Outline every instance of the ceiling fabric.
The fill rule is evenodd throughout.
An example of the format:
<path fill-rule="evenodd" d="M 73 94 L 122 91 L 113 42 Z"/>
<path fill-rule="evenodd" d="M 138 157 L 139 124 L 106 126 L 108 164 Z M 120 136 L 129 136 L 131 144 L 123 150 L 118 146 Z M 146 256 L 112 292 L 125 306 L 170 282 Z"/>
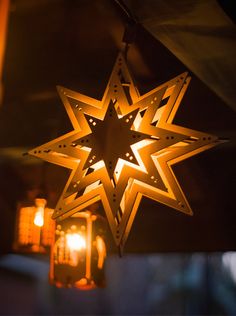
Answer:
<path fill-rule="evenodd" d="M 236 91 L 235 87 L 236 79 L 235 73 L 236 67 L 236 28 L 234 24 L 221 8 L 215 0 L 183 0 L 179 1 L 171 0 L 123 0 L 130 11 L 145 28 L 166 47 L 197 76 L 220 97 L 227 104 L 236 110 Z"/>

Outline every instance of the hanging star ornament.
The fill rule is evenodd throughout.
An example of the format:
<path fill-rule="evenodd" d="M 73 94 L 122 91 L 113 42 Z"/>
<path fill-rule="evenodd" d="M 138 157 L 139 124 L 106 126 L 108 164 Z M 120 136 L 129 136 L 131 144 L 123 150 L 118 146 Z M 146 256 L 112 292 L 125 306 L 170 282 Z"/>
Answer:
<path fill-rule="evenodd" d="M 172 165 L 216 145 L 221 142 L 216 136 L 193 130 L 172 123 L 178 108 L 188 86 L 190 78 L 186 72 L 141 96 L 134 85 L 123 55 L 120 53 L 117 59 L 103 97 L 101 101 L 59 86 L 58 91 L 73 127 L 72 131 L 30 151 L 28 153 L 49 162 L 71 169 L 70 175 L 53 214 L 53 218 L 60 220 L 88 207 L 99 200 L 102 202 L 110 228 L 117 246 L 123 247 L 129 233 L 142 197 L 145 196 L 187 214 L 192 216 L 192 211 L 172 170 Z"/>

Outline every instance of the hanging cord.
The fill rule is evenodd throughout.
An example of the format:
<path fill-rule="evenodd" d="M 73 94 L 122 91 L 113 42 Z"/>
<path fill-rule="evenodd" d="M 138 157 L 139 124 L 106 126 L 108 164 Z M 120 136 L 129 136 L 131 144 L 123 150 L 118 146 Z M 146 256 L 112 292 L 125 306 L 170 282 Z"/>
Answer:
<path fill-rule="evenodd" d="M 124 33 L 122 40 L 122 43 L 124 43 L 124 47 L 123 51 L 125 59 L 126 61 L 127 59 L 128 50 L 131 44 L 135 42 L 136 35 L 137 31 L 137 24 L 135 23 L 130 24 L 127 23 L 125 28 Z"/>
<path fill-rule="evenodd" d="M 136 18 L 131 12 L 127 6 L 126 6 L 122 0 L 114 0 L 117 4 L 122 10 L 125 14 L 128 19 L 134 21 L 135 23 L 139 23 L 138 22 Z"/>
<path fill-rule="evenodd" d="M 125 60 L 127 60 L 128 48 L 129 50 L 130 44 L 132 44 L 135 40 L 138 26 L 138 22 L 136 18 L 130 11 L 128 7 L 124 4 L 122 0 L 114 0 L 115 2 L 119 7 L 125 15 L 128 21 L 127 21 L 124 32 L 122 40 L 122 44 L 123 42 L 124 44 L 123 52 Z"/>

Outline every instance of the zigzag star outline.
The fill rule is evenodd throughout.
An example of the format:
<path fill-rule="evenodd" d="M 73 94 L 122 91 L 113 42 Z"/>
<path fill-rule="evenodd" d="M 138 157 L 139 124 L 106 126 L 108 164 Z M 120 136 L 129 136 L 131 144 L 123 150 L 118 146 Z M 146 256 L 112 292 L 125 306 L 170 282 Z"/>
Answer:
<path fill-rule="evenodd" d="M 102 100 L 97 100 L 62 87 L 58 87 L 58 92 L 64 105 L 73 127 L 72 131 L 30 151 L 29 154 L 58 165 L 71 169 L 71 173 L 55 209 L 53 218 L 60 220 L 72 215 L 100 200 L 103 205 L 116 245 L 122 248 L 127 239 L 141 199 L 144 196 L 164 204 L 188 215 L 192 215 L 192 211 L 172 170 L 172 165 L 216 145 L 221 142 L 216 136 L 193 130 L 172 123 L 178 108 L 190 81 L 186 72 L 141 96 L 135 87 L 123 56 L 120 52 L 117 59 Z"/>

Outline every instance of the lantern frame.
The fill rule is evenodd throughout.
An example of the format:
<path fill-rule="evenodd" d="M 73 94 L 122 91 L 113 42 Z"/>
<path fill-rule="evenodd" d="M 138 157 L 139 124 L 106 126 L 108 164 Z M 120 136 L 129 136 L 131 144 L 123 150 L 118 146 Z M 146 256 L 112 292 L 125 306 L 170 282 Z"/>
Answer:
<path fill-rule="evenodd" d="M 46 207 L 47 203 L 46 199 L 39 198 L 35 198 L 34 202 L 30 201 L 23 201 L 18 203 L 17 207 L 17 211 L 15 227 L 15 237 L 13 247 L 14 251 L 24 253 L 40 253 L 42 254 L 49 253 L 51 244 L 52 244 L 55 228 L 55 221 L 51 217 L 54 210 L 48 207 Z M 37 213 L 40 212 L 39 207 L 42 207 L 43 216 L 41 223 L 35 224 Z"/>
<path fill-rule="evenodd" d="M 50 269 L 49 277 L 50 283 L 58 287 L 73 287 L 85 290 L 92 289 L 98 287 L 104 287 L 105 281 L 104 271 L 106 255 L 105 233 L 106 229 L 106 222 L 103 217 L 86 210 L 77 213 L 63 221 L 60 221 L 56 226 L 54 243 L 51 248 Z M 68 236 L 74 236 L 74 248 L 68 245 Z M 81 244 L 81 240 L 85 240 L 84 244 Z"/>

